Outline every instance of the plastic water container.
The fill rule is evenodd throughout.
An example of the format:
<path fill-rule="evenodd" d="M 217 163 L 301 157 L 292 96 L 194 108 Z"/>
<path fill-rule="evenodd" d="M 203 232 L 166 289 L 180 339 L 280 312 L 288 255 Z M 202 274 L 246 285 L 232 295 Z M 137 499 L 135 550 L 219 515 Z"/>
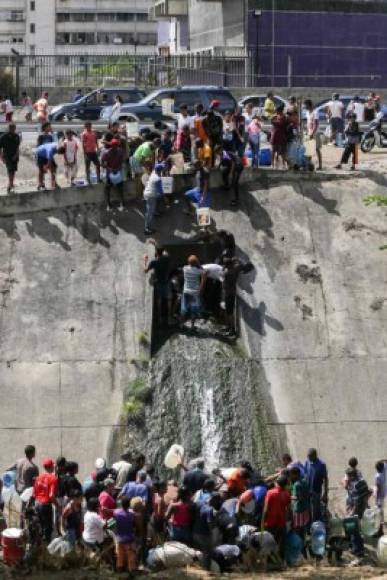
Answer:
<path fill-rule="evenodd" d="M 318 521 L 312 524 L 311 529 L 311 548 L 314 556 L 323 556 L 325 552 L 326 538 L 326 531 L 325 526 L 322 522 Z"/>
<path fill-rule="evenodd" d="M 16 472 L 14 471 L 7 471 L 2 475 L 2 479 L 4 486 L 8 488 L 12 487 L 15 483 L 16 476 Z"/>
<path fill-rule="evenodd" d="M 340 518 L 335 514 L 330 520 L 329 522 L 329 526 L 328 533 L 329 537 L 341 537 L 344 535 L 344 531 L 342 519 Z"/>
<path fill-rule="evenodd" d="M 289 565 L 293 565 L 297 564 L 300 560 L 302 555 L 303 546 L 303 542 L 300 536 L 294 532 L 290 531 L 287 535 L 286 539 L 285 552 L 285 557 L 286 561 Z"/>
<path fill-rule="evenodd" d="M 380 528 L 381 522 L 381 518 L 380 509 L 376 508 L 370 508 L 365 510 L 363 517 L 361 521 L 361 530 L 364 536 L 369 538 L 376 534 Z"/>
<path fill-rule="evenodd" d="M 267 148 L 261 148 L 259 154 L 259 164 L 262 166 L 271 166 L 272 162 L 272 154 L 271 149 Z"/>
<path fill-rule="evenodd" d="M 184 456 L 184 449 L 181 445 L 175 444 L 170 448 L 165 457 L 164 462 L 165 466 L 170 469 L 173 469 L 182 464 Z"/>
<path fill-rule="evenodd" d="M 387 568 L 387 535 L 385 535 L 380 538 L 379 539 L 377 549 L 377 555 L 379 567 L 380 566 Z"/>
<path fill-rule="evenodd" d="M 20 563 L 23 559 L 25 551 L 24 544 L 23 530 L 18 528 L 8 528 L 2 532 L 1 544 L 3 548 L 3 560 L 5 564 L 11 566 L 15 566 Z"/>

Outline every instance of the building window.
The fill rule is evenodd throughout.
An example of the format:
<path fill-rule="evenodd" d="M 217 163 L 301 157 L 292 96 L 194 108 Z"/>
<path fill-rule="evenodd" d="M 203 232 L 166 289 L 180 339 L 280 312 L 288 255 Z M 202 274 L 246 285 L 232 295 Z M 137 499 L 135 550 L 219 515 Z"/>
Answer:
<path fill-rule="evenodd" d="M 30 55 L 35 55 L 35 45 L 30 45 L 29 49 Z"/>
<path fill-rule="evenodd" d="M 30 0 L 30 11 L 35 11 L 35 0 Z"/>
<path fill-rule="evenodd" d="M 30 23 L 30 32 L 31 34 L 35 33 L 35 23 Z"/>
<path fill-rule="evenodd" d="M 139 22 L 144 21 L 148 21 L 148 14 L 146 13 L 136 13 L 136 20 Z"/>
<path fill-rule="evenodd" d="M 69 22 L 70 20 L 70 14 L 68 13 L 57 13 L 57 22 Z"/>

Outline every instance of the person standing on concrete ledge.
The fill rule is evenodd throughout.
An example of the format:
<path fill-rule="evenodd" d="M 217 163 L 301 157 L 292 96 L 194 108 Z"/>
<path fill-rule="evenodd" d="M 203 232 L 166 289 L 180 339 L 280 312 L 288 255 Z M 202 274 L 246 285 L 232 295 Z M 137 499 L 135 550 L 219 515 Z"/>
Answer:
<path fill-rule="evenodd" d="M 86 176 L 87 181 L 89 185 L 91 185 L 90 170 L 91 164 L 95 165 L 97 180 L 98 184 L 101 182 L 100 171 L 100 163 L 98 155 L 98 141 L 96 132 L 92 128 L 92 122 L 86 122 L 84 126 L 84 130 L 81 135 L 81 139 L 83 148 Z"/>
<path fill-rule="evenodd" d="M 58 147 L 57 143 L 50 142 L 40 145 L 35 149 L 35 153 L 39 170 L 38 183 L 38 190 L 45 190 L 45 173 L 49 172 L 51 176 L 51 185 L 52 189 L 60 189 L 56 181 L 56 175 L 57 165 L 54 158 L 56 154 L 64 154 L 65 148 L 62 146 Z"/>
<path fill-rule="evenodd" d="M 315 152 L 317 157 L 318 163 L 317 170 L 322 170 L 322 134 L 319 128 L 319 120 L 318 113 L 314 111 L 313 103 L 310 99 L 304 100 L 304 106 L 306 110 L 307 128 L 307 132 L 309 140 L 315 142 Z"/>
<path fill-rule="evenodd" d="M 151 169 L 151 165 L 147 163 L 146 170 L 149 176 L 146 182 L 144 190 L 144 198 L 146 206 L 145 215 L 145 227 L 144 231 L 145 235 L 151 235 L 156 230 L 152 229 L 154 215 L 156 210 L 157 200 L 163 193 L 161 174 L 165 168 L 164 163 L 157 163 L 154 167 L 153 172 Z"/>
<path fill-rule="evenodd" d="M 119 193 L 121 201 L 119 208 L 122 212 L 124 208 L 124 198 L 123 193 L 124 183 L 122 171 L 123 165 L 123 152 L 119 140 L 114 138 L 110 143 L 110 147 L 106 149 L 102 156 L 101 162 L 103 167 L 106 169 L 106 175 L 105 194 L 108 210 L 112 210 L 111 198 L 110 196 L 112 187 L 116 187 Z"/>
<path fill-rule="evenodd" d="M 305 473 L 305 477 L 309 484 L 310 498 L 311 523 L 321 520 L 322 515 L 321 504 L 328 505 L 328 471 L 325 463 L 318 458 L 317 449 L 311 448 L 308 452 L 304 468 Z"/>
<path fill-rule="evenodd" d="M 0 137 L 0 157 L 6 166 L 8 178 L 7 194 L 14 192 L 14 182 L 16 173 L 18 168 L 19 156 L 19 149 L 21 140 L 19 135 L 16 132 L 16 125 L 10 122 L 7 132 Z"/>
<path fill-rule="evenodd" d="M 184 266 L 183 270 L 184 278 L 184 285 L 181 306 L 181 310 L 182 324 L 189 316 L 191 320 L 191 328 L 193 329 L 195 325 L 195 321 L 198 317 L 200 313 L 200 295 L 204 287 L 206 275 L 200 265 L 198 257 L 192 254 L 188 259 L 188 265 Z"/>

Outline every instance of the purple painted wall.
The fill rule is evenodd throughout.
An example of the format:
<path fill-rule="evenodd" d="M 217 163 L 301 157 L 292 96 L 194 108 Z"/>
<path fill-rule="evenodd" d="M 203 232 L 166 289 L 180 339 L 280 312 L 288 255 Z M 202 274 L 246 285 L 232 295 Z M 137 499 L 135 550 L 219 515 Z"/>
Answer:
<path fill-rule="evenodd" d="M 353 87 L 360 88 L 387 87 L 387 14 L 358 14 L 295 12 L 276 11 L 274 19 L 275 39 L 274 56 L 274 72 L 273 69 L 272 31 L 273 17 L 271 11 L 263 11 L 260 16 L 250 15 L 249 20 L 249 46 L 256 59 L 256 86 L 289 86 L 289 59 L 291 63 L 291 86 L 312 86 Z"/>

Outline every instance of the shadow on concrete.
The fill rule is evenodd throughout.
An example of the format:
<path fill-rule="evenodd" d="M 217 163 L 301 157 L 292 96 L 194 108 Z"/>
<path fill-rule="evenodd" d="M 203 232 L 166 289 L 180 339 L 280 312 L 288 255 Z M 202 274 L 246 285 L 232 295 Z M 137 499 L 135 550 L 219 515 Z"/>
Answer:
<path fill-rule="evenodd" d="M 37 236 L 49 243 L 55 243 L 61 246 L 65 251 L 71 251 L 71 246 L 63 239 L 64 237 L 63 231 L 56 225 L 50 222 L 48 218 L 41 215 L 36 215 L 34 214 L 30 220 L 26 222 L 26 228 L 30 236 L 33 237 Z"/>
<path fill-rule="evenodd" d="M 262 336 L 266 336 L 266 331 L 265 326 L 268 326 L 275 331 L 280 332 L 284 330 L 284 327 L 282 323 L 272 315 L 268 314 L 266 305 L 262 300 L 258 306 L 250 306 L 240 295 L 238 299 L 245 323 L 255 332 Z"/>
<path fill-rule="evenodd" d="M 16 221 L 14 217 L 3 217 L 5 218 L 0 218 L 0 228 L 4 231 L 8 238 L 9 238 L 16 241 L 20 241 L 22 239 L 21 238 L 17 230 L 17 225 Z"/>
<path fill-rule="evenodd" d="M 321 188 L 320 184 L 315 182 L 311 183 L 304 183 L 300 182 L 297 187 L 293 188 L 295 192 L 300 192 L 302 196 L 309 199 L 326 210 L 328 214 L 329 213 L 338 216 L 342 214 L 336 209 L 337 205 L 337 200 L 324 197 Z"/>

